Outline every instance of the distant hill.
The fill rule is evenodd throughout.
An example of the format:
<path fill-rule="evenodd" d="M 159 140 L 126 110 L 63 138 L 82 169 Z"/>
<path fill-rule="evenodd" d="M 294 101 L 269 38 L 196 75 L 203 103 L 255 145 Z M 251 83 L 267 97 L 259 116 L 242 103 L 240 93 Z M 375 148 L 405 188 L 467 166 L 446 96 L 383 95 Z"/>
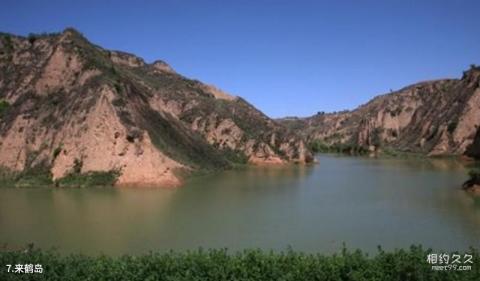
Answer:
<path fill-rule="evenodd" d="M 107 50 L 92 44 L 77 31 L 70 28 L 61 33 L 36 35 L 24 37 L 1 33 L 0 41 L 0 167 L 13 171 L 40 170 L 50 174 L 54 181 L 72 174 L 84 174 L 98 171 L 119 173 L 117 184 L 179 185 L 182 179 L 179 175 L 190 171 L 223 169 L 239 163 L 262 163 L 309 162 L 314 159 L 302 139 L 265 115 L 240 97 L 232 96 L 212 86 L 181 76 L 162 60 L 149 64 L 140 58 L 128 53 Z"/>
<path fill-rule="evenodd" d="M 322 113 L 306 118 L 289 118 L 277 120 L 306 137 L 310 144 L 316 143 L 328 147 L 339 147 L 347 152 L 351 150 L 376 151 L 389 149 L 406 152 L 423 153 L 430 156 L 451 155 L 465 155 L 475 157 L 480 157 L 480 67 L 473 66 L 459 79 L 447 79 L 423 82 L 406 87 L 398 91 L 376 97 L 367 103 L 354 110 L 335 113 Z"/>

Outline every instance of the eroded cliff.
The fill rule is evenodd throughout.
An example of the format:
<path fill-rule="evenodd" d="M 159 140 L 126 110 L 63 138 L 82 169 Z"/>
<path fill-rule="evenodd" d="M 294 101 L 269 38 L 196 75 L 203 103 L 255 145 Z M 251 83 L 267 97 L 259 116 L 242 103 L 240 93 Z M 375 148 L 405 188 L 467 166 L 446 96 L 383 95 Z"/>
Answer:
<path fill-rule="evenodd" d="M 214 87 L 179 75 L 165 62 L 159 61 L 149 64 L 134 55 L 117 51 L 109 51 L 92 44 L 74 29 L 67 29 L 63 33 L 24 37 L 1 33 L 0 42 L 0 99 L 2 104 L 0 114 L 0 166 L 5 170 L 21 172 L 32 170 L 41 170 L 51 174 L 54 180 L 76 173 L 81 174 L 98 171 L 119 173 L 117 184 L 162 185 L 175 186 L 180 184 L 182 179 L 176 171 L 188 171 L 227 168 L 238 162 L 264 163 L 309 162 L 313 159 L 302 139 L 256 109 L 241 98 L 232 96 Z"/>
<path fill-rule="evenodd" d="M 480 138 L 478 131 L 480 123 L 480 68 L 472 66 L 470 70 L 466 71 L 461 79 L 448 79 L 424 82 L 412 85 L 391 93 L 377 97 L 354 110 L 334 113 L 320 113 L 314 116 L 306 118 L 287 118 L 279 121 L 306 137 L 310 143 L 320 142 L 326 146 L 336 146 L 348 150 L 378 151 L 384 149 L 392 149 L 406 152 L 423 153 L 431 156 L 448 155 L 466 155 L 478 157 Z"/>

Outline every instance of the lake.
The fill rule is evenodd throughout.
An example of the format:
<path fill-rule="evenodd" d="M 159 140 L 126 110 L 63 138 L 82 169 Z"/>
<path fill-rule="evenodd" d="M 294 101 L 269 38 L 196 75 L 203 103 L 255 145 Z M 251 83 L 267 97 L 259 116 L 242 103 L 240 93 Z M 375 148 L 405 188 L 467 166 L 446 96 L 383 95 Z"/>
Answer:
<path fill-rule="evenodd" d="M 318 164 L 310 166 L 248 167 L 190 179 L 185 186 L 175 189 L 104 188 L 72 189 L 40 188 L 36 189 L 0 188 L 0 245 L 7 243 L 8 247 L 19 247 L 31 242 L 42 248 L 56 247 L 61 253 L 109 254 L 113 255 L 145 253 L 149 251 L 181 250 L 213 247 L 240 250 L 246 248 L 285 250 L 289 247 L 300 251 L 330 253 L 340 250 L 344 242 L 348 248 L 358 248 L 371 252 L 379 245 L 386 249 L 403 248 L 417 243 L 438 250 L 464 250 L 471 246 L 480 247 L 480 199 L 460 190 L 460 186 L 467 178 L 465 166 L 453 160 L 427 159 L 376 159 L 317 154 Z"/>

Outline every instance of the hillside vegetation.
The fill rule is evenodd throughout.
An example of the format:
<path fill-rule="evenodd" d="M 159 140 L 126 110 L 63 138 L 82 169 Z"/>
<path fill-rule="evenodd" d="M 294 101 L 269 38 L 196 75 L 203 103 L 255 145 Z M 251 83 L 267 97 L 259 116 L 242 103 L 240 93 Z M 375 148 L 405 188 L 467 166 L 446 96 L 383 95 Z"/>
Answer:
<path fill-rule="evenodd" d="M 301 137 L 269 118 L 240 97 L 230 95 L 213 86 L 177 74 L 168 64 L 160 60 L 150 63 L 132 54 L 105 49 L 91 43 L 78 31 L 70 28 L 60 33 L 31 35 L 26 37 L 0 33 L 0 169 L 11 172 L 10 178 L 17 182 L 20 175 L 34 171 L 46 171 L 43 176 L 55 182 L 81 184 L 98 181 L 91 178 L 101 173 L 117 175 L 113 183 L 120 185 L 178 186 L 183 182 L 182 175 L 203 171 L 227 169 L 239 164 L 262 164 L 307 163 L 313 160 L 311 153 Z"/>
<path fill-rule="evenodd" d="M 445 79 L 418 83 L 390 93 L 376 97 L 367 103 L 353 110 L 330 113 L 320 112 L 316 115 L 306 118 L 286 118 L 277 120 L 305 137 L 310 146 L 315 149 L 340 151 L 349 153 L 364 152 L 370 153 L 387 151 L 402 153 L 416 153 L 432 156 L 463 155 L 479 158 L 480 144 L 480 67 L 472 65 L 469 70 L 465 71 L 461 79 Z"/>

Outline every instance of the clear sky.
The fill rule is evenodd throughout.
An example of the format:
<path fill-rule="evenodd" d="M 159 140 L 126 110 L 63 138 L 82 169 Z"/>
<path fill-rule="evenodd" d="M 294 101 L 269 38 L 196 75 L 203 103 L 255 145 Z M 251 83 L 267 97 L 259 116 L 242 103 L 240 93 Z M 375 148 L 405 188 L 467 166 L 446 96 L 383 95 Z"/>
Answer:
<path fill-rule="evenodd" d="M 47 32 L 60 31 L 69 26 L 76 28 L 93 42 L 106 48 L 127 51 L 142 57 L 148 62 L 158 59 L 165 60 L 181 74 L 218 86 L 226 91 L 243 97 L 271 117 L 312 115 L 318 111 L 332 111 L 355 108 L 374 96 L 418 81 L 441 78 L 458 78 L 471 63 L 480 64 L 480 1 L 406 0 L 297 1 L 293 0 L 209 1 L 166 0 L 160 1 L 38 1 L 2 0 L 0 15 L 0 31 L 25 35 L 31 32 Z"/>

